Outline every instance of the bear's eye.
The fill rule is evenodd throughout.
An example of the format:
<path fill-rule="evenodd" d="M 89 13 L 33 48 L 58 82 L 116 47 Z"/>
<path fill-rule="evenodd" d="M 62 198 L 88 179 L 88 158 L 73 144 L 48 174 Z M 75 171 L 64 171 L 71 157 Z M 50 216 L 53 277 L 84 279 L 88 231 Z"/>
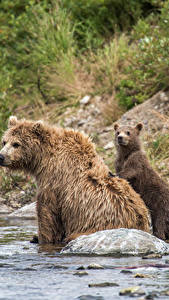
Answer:
<path fill-rule="evenodd" d="M 16 148 L 20 147 L 20 144 L 16 143 L 12 143 L 14 144 L 12 145 L 15 149 Z"/>
<path fill-rule="evenodd" d="M 128 131 L 126 132 L 128 136 L 130 136 L 130 132 Z"/>
<path fill-rule="evenodd" d="M 2 144 L 4 147 L 6 145 L 6 141 L 3 141 Z"/>

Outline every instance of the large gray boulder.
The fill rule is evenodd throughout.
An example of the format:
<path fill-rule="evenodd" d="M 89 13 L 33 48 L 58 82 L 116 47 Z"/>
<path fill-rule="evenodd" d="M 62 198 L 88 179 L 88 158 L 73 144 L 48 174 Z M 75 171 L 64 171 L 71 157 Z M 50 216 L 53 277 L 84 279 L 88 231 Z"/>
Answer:
<path fill-rule="evenodd" d="M 116 229 L 101 231 L 95 233 L 90 235 L 86 235 L 81 236 L 74 240 L 70 242 L 62 249 L 61 253 L 64 254 L 92 255 L 100 255 L 123 256 L 140 256 L 154 253 L 157 254 L 169 254 L 169 245 L 163 241 L 148 233 L 139 230 L 133 229 L 126 229 L 122 228 L 120 229 Z"/>

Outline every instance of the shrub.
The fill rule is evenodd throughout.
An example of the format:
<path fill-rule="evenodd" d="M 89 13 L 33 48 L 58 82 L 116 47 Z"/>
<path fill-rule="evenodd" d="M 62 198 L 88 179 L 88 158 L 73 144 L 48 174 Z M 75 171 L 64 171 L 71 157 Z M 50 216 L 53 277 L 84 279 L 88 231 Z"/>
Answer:
<path fill-rule="evenodd" d="M 129 58 L 127 57 L 128 62 L 128 66 L 124 70 L 125 79 L 121 81 L 118 87 L 118 96 L 120 103 L 128 109 L 137 104 L 141 103 L 149 97 L 156 93 L 158 91 L 167 87 L 168 87 L 169 69 L 169 13 L 168 15 L 169 7 L 169 1 L 166 1 L 164 4 L 160 15 L 155 17 L 154 15 L 145 20 L 139 20 L 137 24 L 134 28 L 131 38 L 132 42 L 130 46 L 130 51 L 134 54 Z"/>

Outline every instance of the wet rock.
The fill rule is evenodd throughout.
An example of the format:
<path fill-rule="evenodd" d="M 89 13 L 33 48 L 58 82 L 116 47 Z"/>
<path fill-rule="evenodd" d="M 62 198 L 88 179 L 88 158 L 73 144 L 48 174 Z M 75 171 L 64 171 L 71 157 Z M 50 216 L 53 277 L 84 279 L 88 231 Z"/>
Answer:
<path fill-rule="evenodd" d="M 77 268 L 76 270 L 85 270 L 85 268 L 83 265 L 78 267 Z"/>
<path fill-rule="evenodd" d="M 147 299 L 152 300 L 155 298 L 158 298 L 158 295 L 160 295 L 155 292 L 149 292 L 151 293 L 147 293 L 149 294 L 147 295 L 142 299 L 145 300 L 149 300 Z M 141 300 L 141 299 L 140 298 L 140 300 Z"/>
<path fill-rule="evenodd" d="M 141 286 L 133 286 L 131 287 L 130 287 L 123 289 L 119 292 L 119 295 L 123 296 L 121 295 L 123 295 L 135 297 L 143 295 L 145 295 L 145 294 L 144 290 L 139 287 Z"/>
<path fill-rule="evenodd" d="M 112 282 L 104 282 L 100 283 L 94 283 L 87 285 L 90 287 L 115 287 L 120 286 L 116 283 Z"/>
<path fill-rule="evenodd" d="M 161 292 L 160 291 L 160 295 L 165 296 L 169 296 L 169 289 L 165 290 Z"/>
<path fill-rule="evenodd" d="M 162 258 L 162 255 L 160 254 L 154 253 L 156 254 L 148 254 L 142 257 L 142 259 L 153 259 Z"/>
<path fill-rule="evenodd" d="M 152 278 L 152 276 L 147 274 L 136 273 L 133 277 L 136 278 Z"/>
<path fill-rule="evenodd" d="M 157 254 L 169 254 L 169 245 L 163 241 L 148 233 L 139 230 L 133 229 L 126 229 L 120 228 L 122 229 L 116 229 L 101 231 L 92 234 L 87 236 L 83 235 L 72 241 L 62 249 L 61 253 L 66 254 L 72 254 L 95 255 L 101 255 L 124 256 L 128 255 L 133 256 L 139 256 L 152 253 Z"/>
<path fill-rule="evenodd" d="M 59 265 L 52 265 L 48 264 L 50 265 L 46 265 L 42 268 L 47 269 L 53 269 L 51 270 L 55 269 L 59 270 L 60 269 L 68 269 L 68 267 L 67 266 Z"/>
<path fill-rule="evenodd" d="M 84 276 L 89 274 L 85 271 L 79 271 L 77 272 L 76 272 L 72 275 L 81 276 L 79 277 Z"/>
<path fill-rule="evenodd" d="M 25 205 L 25 206 L 19 209 L 18 209 L 10 214 L 9 214 L 8 218 L 23 218 L 36 219 L 36 204 L 34 201 L 33 203 Z"/>
<path fill-rule="evenodd" d="M 97 264 L 93 263 L 95 264 L 91 264 L 86 268 L 89 269 L 104 269 L 104 267 L 98 264 Z"/>
<path fill-rule="evenodd" d="M 79 297 L 75 299 L 80 300 L 103 300 L 105 299 L 101 296 L 97 296 L 87 295 L 81 295 L 83 296 L 79 296 Z"/>
<path fill-rule="evenodd" d="M 132 274 L 133 272 L 129 270 L 121 270 L 120 273 L 128 274 Z"/>

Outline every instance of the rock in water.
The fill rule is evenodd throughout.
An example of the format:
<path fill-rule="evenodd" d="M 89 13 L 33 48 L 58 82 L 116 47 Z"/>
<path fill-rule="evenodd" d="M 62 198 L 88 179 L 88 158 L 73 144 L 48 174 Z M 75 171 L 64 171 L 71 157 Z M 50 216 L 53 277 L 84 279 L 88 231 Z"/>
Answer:
<path fill-rule="evenodd" d="M 90 235 L 85 236 L 85 235 L 81 236 L 74 240 L 70 242 L 62 249 L 61 254 L 71 254 L 94 255 L 101 255 L 124 256 L 142 256 L 142 255 L 155 253 L 164 255 L 165 254 L 169 254 L 169 245 L 163 241 L 148 233 L 144 232 L 140 230 L 132 229 L 126 229 L 122 228 L 120 229 L 116 229 L 101 231 L 99 231 Z"/>
<path fill-rule="evenodd" d="M 33 202 L 33 203 L 25 205 L 25 206 L 19 209 L 18 209 L 10 214 L 9 213 L 8 218 L 21 218 L 36 219 L 36 202 Z"/>

